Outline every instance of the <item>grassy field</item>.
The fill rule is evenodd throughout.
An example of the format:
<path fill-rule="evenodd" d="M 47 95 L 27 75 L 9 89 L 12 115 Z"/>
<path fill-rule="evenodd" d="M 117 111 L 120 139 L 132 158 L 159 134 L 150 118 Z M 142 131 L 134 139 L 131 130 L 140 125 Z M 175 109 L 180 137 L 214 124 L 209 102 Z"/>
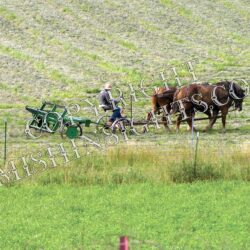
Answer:
<path fill-rule="evenodd" d="M 10 185 L 30 183 L 42 185 L 55 184 L 62 184 L 84 186 L 94 185 L 125 184 L 132 184 L 148 182 L 153 183 L 169 184 L 174 183 L 188 183 L 197 181 L 232 180 L 250 181 L 250 149 L 248 144 L 241 145 L 227 142 L 216 145 L 215 142 L 208 144 L 208 140 L 199 140 L 197 152 L 192 144 L 192 140 L 188 143 L 184 140 L 171 145 L 170 143 L 157 145 L 153 142 L 147 145 L 143 142 L 130 145 L 121 145 L 112 147 L 102 151 L 88 147 L 83 147 L 84 144 L 76 143 L 78 150 L 79 156 L 78 160 L 71 145 L 64 143 L 64 147 L 67 153 L 68 163 L 60 153 L 54 156 L 55 165 L 53 165 L 51 159 L 46 154 L 46 147 L 41 153 L 42 157 L 38 157 L 38 154 L 33 154 L 37 161 L 31 160 L 31 155 L 27 154 L 25 156 L 29 173 L 23 168 L 25 167 L 21 158 L 24 152 L 13 160 L 18 171 L 19 181 L 9 165 L 8 168 L 9 183 L 2 175 L 1 181 L 6 185 Z M 52 146 L 52 153 L 57 151 L 59 146 Z M 43 163 L 38 161 L 43 159 Z M 182 147 L 178 146 L 182 143 Z"/>
<path fill-rule="evenodd" d="M 120 235 L 130 235 L 131 249 L 249 249 L 250 245 L 249 232 L 250 222 L 249 211 L 250 202 L 249 197 L 250 188 L 248 183 L 236 181 L 238 182 L 217 181 L 219 182 L 199 182 L 191 184 L 168 185 L 144 183 L 140 184 L 79 187 L 66 185 L 29 185 L 0 189 L 1 201 L 0 208 L 1 212 L 0 249 L 118 249 L 118 239 Z M 146 238 L 149 242 L 143 242 Z"/>
<path fill-rule="evenodd" d="M 250 213 L 249 209 L 250 151 L 250 97 L 244 99 L 243 112 L 229 112 L 226 133 L 222 133 L 220 119 L 216 124 L 214 130 L 207 133 L 202 132 L 208 121 L 202 121 L 194 123 L 200 132 L 199 140 L 193 135 L 186 131 L 186 125 L 182 124 L 180 133 L 176 135 L 173 124 L 169 134 L 163 128 L 157 129 L 151 126 L 148 134 L 130 137 L 126 144 L 120 134 L 118 146 L 105 147 L 105 138 L 95 133 L 96 127 L 84 128 L 84 134 L 95 140 L 103 146 L 102 150 L 90 146 L 86 141 L 79 139 L 75 140 L 81 159 L 77 159 L 69 140 L 61 138 L 59 134 L 51 135 L 45 134 L 37 140 L 28 139 L 24 132 L 26 121 L 30 116 L 25 110 L 26 105 L 39 107 L 44 100 L 67 105 L 79 103 L 80 109 L 76 116 L 98 119 L 84 100 L 87 99 L 98 107 L 97 95 L 107 81 L 123 90 L 126 101 L 125 114 L 130 117 L 129 83 L 135 88 L 138 101 L 133 103 L 133 113 L 135 120 L 142 120 L 151 108 L 150 100 L 139 93 L 138 88 L 143 80 L 147 94 L 151 95 L 153 87 L 164 85 L 159 73 L 163 72 L 169 86 L 177 84 L 172 68 L 176 69 L 182 86 L 193 81 L 186 63 L 192 60 L 197 80 L 214 83 L 222 79 L 245 79 L 249 84 L 250 64 L 250 6 L 247 0 L 220 0 L 216 1 L 180 0 L 132 0 L 128 1 L 102 0 L 85 1 L 56 0 L 34 1 L 0 0 L 0 119 L 0 170 L 9 175 L 9 184 L 1 171 L 0 184 L 0 249 L 117 249 L 119 235 L 130 235 L 131 249 L 249 249 Z M 4 135 L 4 120 L 8 121 L 7 142 L 7 162 L 3 161 Z M 59 144 L 63 145 L 70 160 L 66 163 L 59 149 Z M 48 147 L 52 149 L 57 165 L 53 167 L 47 151 Z M 13 172 L 11 161 L 15 163 L 20 179 Z M 45 168 L 43 162 L 31 160 L 32 156 L 47 163 Z M 27 165 L 23 167 L 22 157 L 26 157 Z M 99 116 L 104 114 L 99 108 Z M 117 92 L 113 90 L 112 95 L 116 96 Z"/>
<path fill-rule="evenodd" d="M 129 235 L 131 249 L 248 249 L 250 244 L 249 237 L 249 197 L 250 185 L 249 144 L 237 144 L 233 141 L 226 142 L 220 141 L 219 145 L 208 139 L 200 140 L 197 155 L 196 165 L 194 166 L 194 148 L 184 140 L 173 145 L 169 143 L 164 145 L 146 145 L 123 145 L 112 147 L 103 152 L 96 149 L 81 147 L 78 141 L 80 159 L 75 159 L 69 146 L 65 144 L 65 148 L 68 152 L 69 162 L 65 163 L 61 156 L 55 156 L 57 166 L 53 168 L 50 163 L 45 170 L 40 165 L 28 163 L 32 175 L 27 177 L 20 162 L 16 162 L 21 180 L 1 187 L 0 192 L 2 199 L 0 206 L 1 215 L 0 244 L 0 249 L 59 249 L 117 249 L 119 235 Z M 218 138 L 218 132 L 214 133 Z"/>

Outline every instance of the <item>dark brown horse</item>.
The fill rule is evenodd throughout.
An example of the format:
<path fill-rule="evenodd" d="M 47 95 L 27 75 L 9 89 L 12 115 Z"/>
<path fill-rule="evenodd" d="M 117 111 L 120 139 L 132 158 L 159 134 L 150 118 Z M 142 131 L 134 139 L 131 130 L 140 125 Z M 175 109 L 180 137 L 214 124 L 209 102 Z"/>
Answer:
<path fill-rule="evenodd" d="M 152 111 L 148 112 L 147 117 L 147 121 L 151 121 L 155 114 L 160 114 L 161 112 L 161 110 L 163 114 L 162 119 L 162 121 L 166 122 L 164 124 L 164 125 L 167 130 L 171 130 L 170 129 L 167 123 L 167 116 L 170 112 L 171 108 L 171 105 L 170 105 L 173 101 L 174 94 L 177 89 L 176 87 L 160 87 L 156 89 L 155 89 L 153 94 L 151 98 L 152 107 Z"/>
<path fill-rule="evenodd" d="M 234 103 L 236 108 L 239 110 L 242 110 L 242 103 L 245 96 L 244 91 L 239 85 L 233 82 L 227 81 L 223 81 L 214 85 L 204 84 L 193 84 L 183 87 L 176 92 L 174 96 L 174 101 L 172 105 L 172 109 L 171 113 L 181 112 L 177 120 L 176 126 L 178 131 L 180 124 L 181 120 L 185 119 L 192 129 L 192 117 L 194 117 L 196 110 L 207 114 L 210 120 L 209 124 L 206 129 L 211 129 L 216 121 L 219 112 L 221 112 L 223 128 L 225 132 L 226 118 L 229 109 Z"/>
<path fill-rule="evenodd" d="M 242 111 L 242 104 L 245 97 L 245 90 L 240 87 L 237 83 L 230 81 L 225 80 L 227 81 L 223 81 L 216 83 L 214 88 L 212 92 L 211 98 L 213 101 L 213 106 L 212 104 L 211 108 L 213 111 L 213 115 L 210 120 L 208 127 L 207 125 L 207 130 L 212 128 L 214 124 L 215 123 L 219 112 L 221 112 L 222 123 L 223 127 L 223 131 L 225 131 L 226 121 L 226 117 L 228 113 L 230 107 L 234 105 L 236 110 L 241 111 Z M 226 92 L 227 94 L 227 98 L 228 102 L 224 104 L 224 102 L 220 103 L 217 102 L 216 98 L 219 99 L 223 99 L 223 95 L 222 97 L 221 94 Z M 224 96 L 224 100 L 225 102 L 226 95 Z"/>

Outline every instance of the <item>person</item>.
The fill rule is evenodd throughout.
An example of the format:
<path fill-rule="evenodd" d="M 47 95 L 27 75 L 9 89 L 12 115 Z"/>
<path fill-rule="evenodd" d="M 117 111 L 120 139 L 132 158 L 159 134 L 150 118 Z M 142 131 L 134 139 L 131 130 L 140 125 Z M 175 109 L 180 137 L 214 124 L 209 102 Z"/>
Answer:
<path fill-rule="evenodd" d="M 120 109 L 117 105 L 120 101 L 120 99 L 113 99 L 110 94 L 111 88 L 112 90 L 112 85 L 108 83 L 106 84 L 105 84 L 104 88 L 100 93 L 100 103 L 99 107 L 101 107 L 105 112 L 108 110 L 112 110 L 113 112 L 106 125 L 109 127 L 111 126 L 116 119 L 123 118 L 121 114 L 121 107 Z"/>

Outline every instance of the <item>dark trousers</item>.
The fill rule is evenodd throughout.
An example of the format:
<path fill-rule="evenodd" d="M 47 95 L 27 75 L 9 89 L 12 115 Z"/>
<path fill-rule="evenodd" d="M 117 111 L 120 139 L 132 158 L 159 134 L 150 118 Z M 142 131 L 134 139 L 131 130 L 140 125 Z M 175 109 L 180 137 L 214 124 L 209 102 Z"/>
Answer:
<path fill-rule="evenodd" d="M 117 119 L 122 118 L 121 111 L 121 110 L 119 107 L 117 108 L 114 110 L 113 109 L 113 113 L 109 120 L 111 122 L 113 122 Z"/>

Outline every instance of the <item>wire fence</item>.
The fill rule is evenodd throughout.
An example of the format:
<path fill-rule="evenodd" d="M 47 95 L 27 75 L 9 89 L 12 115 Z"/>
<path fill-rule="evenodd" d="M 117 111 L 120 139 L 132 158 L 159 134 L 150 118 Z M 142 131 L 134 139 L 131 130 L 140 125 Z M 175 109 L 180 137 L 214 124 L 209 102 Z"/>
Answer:
<path fill-rule="evenodd" d="M 71 140 L 67 139 L 63 140 L 58 136 L 46 135 L 48 140 L 44 138 L 35 140 L 29 139 L 20 139 L 16 141 L 8 141 L 2 155 L 2 166 L 0 169 L 0 176 L 7 184 L 28 178 L 36 175 L 46 170 L 58 167 L 64 168 L 76 164 L 72 163 L 81 157 L 80 165 L 84 165 L 84 162 L 103 162 L 116 161 L 118 156 L 124 160 L 129 161 L 135 157 L 136 161 L 141 164 L 141 160 L 151 155 L 150 161 L 162 164 L 167 160 L 175 164 L 179 164 L 188 163 L 188 167 L 192 172 L 183 177 L 182 175 L 175 177 L 176 170 L 168 167 L 163 173 L 178 179 L 177 181 L 182 181 L 181 178 L 193 180 L 201 178 L 208 178 L 215 171 L 217 175 L 221 176 L 225 175 L 225 169 L 220 167 L 216 170 L 210 169 L 206 177 L 201 165 L 202 160 L 208 164 L 215 164 L 215 168 L 224 162 L 229 162 L 231 167 L 233 162 L 240 161 L 233 173 L 230 173 L 228 178 L 241 178 L 248 181 L 249 175 L 248 170 L 245 165 L 249 160 L 250 140 L 243 135 L 241 138 L 232 136 L 227 137 L 223 134 L 207 135 L 193 132 L 180 135 L 172 134 L 159 134 L 160 140 L 156 134 L 148 135 L 144 137 L 138 136 L 136 141 L 134 138 L 125 142 L 121 136 L 118 144 L 108 145 L 93 133 L 90 135 Z M 128 173 L 113 172 L 110 176 L 102 177 L 96 176 L 94 181 L 89 177 L 80 177 L 87 179 L 82 181 L 83 185 L 94 183 L 99 180 L 105 183 L 119 183 L 127 179 L 132 178 L 125 176 L 130 173 L 128 169 Z M 152 180 L 145 176 L 140 176 L 139 172 L 133 175 L 140 177 L 131 177 L 137 181 Z M 7 177 L 2 170 L 9 174 L 11 178 Z M 165 182 L 168 180 L 164 177 L 161 181 Z M 160 177 L 154 176 L 153 178 L 159 179 Z M 21 170 L 21 175 L 16 174 Z"/>

